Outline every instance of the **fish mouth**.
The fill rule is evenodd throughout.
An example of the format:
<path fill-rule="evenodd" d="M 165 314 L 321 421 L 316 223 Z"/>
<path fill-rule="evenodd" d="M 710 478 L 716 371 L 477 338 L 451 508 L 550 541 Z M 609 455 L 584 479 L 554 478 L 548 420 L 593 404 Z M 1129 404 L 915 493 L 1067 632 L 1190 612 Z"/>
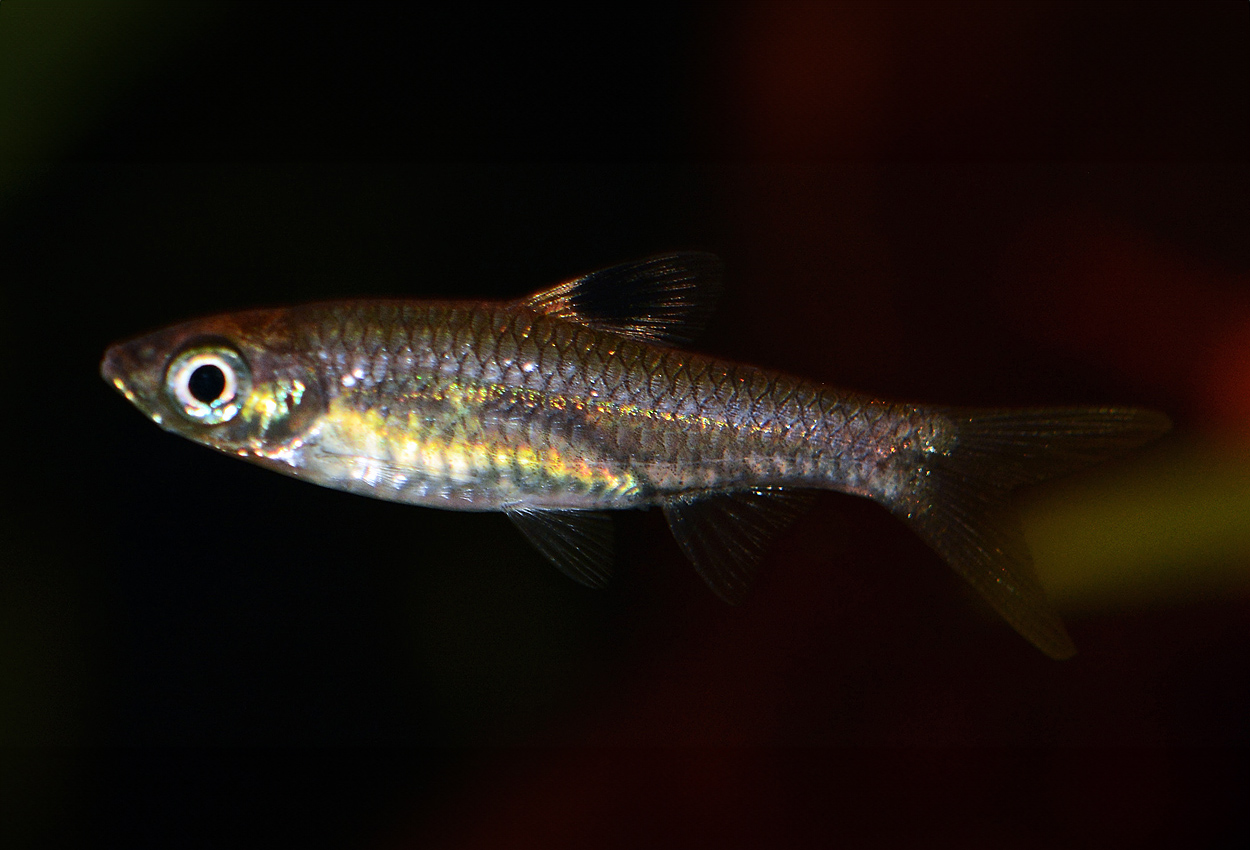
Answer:
<path fill-rule="evenodd" d="M 119 343 L 111 346 L 107 349 L 100 363 L 100 373 L 102 378 L 133 404 L 146 410 L 139 397 L 139 392 L 144 386 L 142 365 L 129 345 L 125 343 Z"/>
<path fill-rule="evenodd" d="M 131 344 L 121 343 L 112 346 L 106 350 L 100 365 L 100 373 L 103 379 L 110 384 L 133 405 L 159 425 L 165 427 L 165 417 L 159 409 L 160 405 L 150 387 L 147 373 L 143 367 L 143 356 L 154 353 L 145 347 L 136 352 Z"/>
<path fill-rule="evenodd" d="M 119 377 L 119 362 L 121 355 L 119 350 L 119 346 L 111 346 L 106 351 L 100 365 L 100 374 L 105 381 L 112 383 L 114 379 Z"/>
<path fill-rule="evenodd" d="M 114 345 L 107 349 L 100 364 L 100 373 L 102 378 L 113 386 L 131 401 L 135 401 L 134 394 L 125 384 L 124 376 L 130 372 L 127 356 L 122 346 Z"/>

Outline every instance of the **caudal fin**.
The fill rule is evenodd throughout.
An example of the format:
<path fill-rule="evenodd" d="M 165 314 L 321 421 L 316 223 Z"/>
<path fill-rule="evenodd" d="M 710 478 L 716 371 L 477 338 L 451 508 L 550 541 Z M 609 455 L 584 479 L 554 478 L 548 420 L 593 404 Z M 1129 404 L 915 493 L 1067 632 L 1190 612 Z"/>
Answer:
<path fill-rule="evenodd" d="M 955 440 L 947 452 L 928 455 L 916 487 L 906 502 L 891 508 L 981 594 L 1020 633 L 1053 659 L 1071 657 L 1076 650 L 1060 619 L 1047 600 L 1034 572 L 1017 514 L 1008 503 L 1007 495 L 1018 486 L 1058 476 L 1124 453 L 1161 435 L 1170 428 L 1170 420 L 1158 412 L 1124 408 L 1080 408 L 1072 409 L 996 410 L 941 410 L 955 430 Z"/>

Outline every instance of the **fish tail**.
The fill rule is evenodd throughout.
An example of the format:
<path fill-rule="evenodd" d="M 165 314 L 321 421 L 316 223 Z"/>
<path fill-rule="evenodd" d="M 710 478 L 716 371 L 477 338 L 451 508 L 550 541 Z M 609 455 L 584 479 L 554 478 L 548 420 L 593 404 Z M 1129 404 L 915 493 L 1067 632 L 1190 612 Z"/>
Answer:
<path fill-rule="evenodd" d="M 1169 419 L 1160 413 L 1130 408 L 1075 408 L 1019 410 L 946 410 L 934 412 L 953 428 L 954 436 L 945 450 L 924 455 L 909 492 L 889 507 L 929 544 L 954 570 L 965 578 L 1016 630 L 1050 656 L 1059 660 L 1073 655 L 1076 648 L 1035 575 L 1018 516 L 1006 497 L 1017 487 L 1068 473 L 1119 455 L 1152 440 L 1171 428 Z"/>

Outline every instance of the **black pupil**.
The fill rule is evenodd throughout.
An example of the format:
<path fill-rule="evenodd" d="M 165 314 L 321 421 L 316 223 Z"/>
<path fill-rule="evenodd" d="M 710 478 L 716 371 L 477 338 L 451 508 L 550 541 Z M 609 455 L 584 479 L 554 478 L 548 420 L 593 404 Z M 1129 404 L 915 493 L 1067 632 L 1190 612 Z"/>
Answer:
<path fill-rule="evenodd" d="M 207 364 L 198 367 L 193 371 L 188 381 L 188 389 L 191 395 L 198 401 L 204 404 L 211 404 L 220 398 L 225 388 L 226 383 L 225 376 L 221 368 L 215 365 Z"/>

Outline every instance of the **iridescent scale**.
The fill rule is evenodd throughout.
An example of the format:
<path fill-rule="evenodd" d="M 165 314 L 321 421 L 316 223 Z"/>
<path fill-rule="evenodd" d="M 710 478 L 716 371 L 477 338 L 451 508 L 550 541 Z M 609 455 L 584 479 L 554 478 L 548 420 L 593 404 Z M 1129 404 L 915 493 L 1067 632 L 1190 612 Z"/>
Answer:
<path fill-rule="evenodd" d="M 356 303 L 313 305 L 291 311 L 286 319 L 300 332 L 299 345 L 319 362 L 330 405 L 306 467 L 325 483 L 356 490 L 383 488 L 390 499 L 429 504 L 444 501 L 488 510 L 519 503 L 534 507 L 625 508 L 658 504 L 676 494 L 775 486 L 835 488 L 865 494 L 887 494 L 915 472 L 917 458 L 940 442 L 932 418 L 911 407 L 873 402 L 769 371 L 652 345 L 552 318 L 527 309 L 484 304 Z"/>

